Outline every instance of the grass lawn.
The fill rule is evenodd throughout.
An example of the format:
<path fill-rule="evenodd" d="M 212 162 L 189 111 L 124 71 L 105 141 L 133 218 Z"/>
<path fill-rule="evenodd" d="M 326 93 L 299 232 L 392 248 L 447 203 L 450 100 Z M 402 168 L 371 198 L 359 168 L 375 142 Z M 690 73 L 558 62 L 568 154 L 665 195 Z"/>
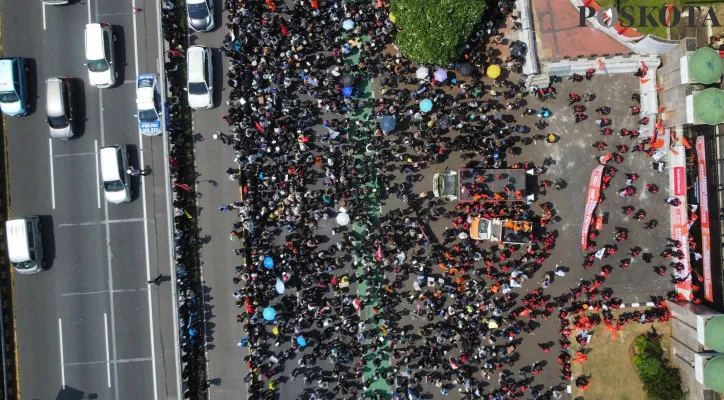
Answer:
<path fill-rule="evenodd" d="M 671 353 L 670 347 L 671 333 L 670 324 L 666 323 L 640 324 L 636 322 L 631 322 L 618 332 L 615 340 L 611 339 L 611 333 L 605 331 L 605 324 L 598 325 L 593 331 L 593 337 L 589 346 L 588 360 L 583 365 L 573 361 L 572 366 L 573 377 L 584 375 L 590 377 L 591 385 L 585 391 L 581 391 L 572 382 L 572 398 L 578 400 L 640 400 L 646 398 L 643 386 L 638 377 L 638 372 L 633 364 L 633 355 L 635 354 L 634 341 L 640 335 L 650 331 L 653 326 L 660 335 L 667 358 Z M 571 338 L 572 358 L 575 358 L 575 352 L 578 348 L 578 344 Z M 634 311 L 631 309 L 617 310 L 613 313 L 615 319 L 624 311 Z"/>

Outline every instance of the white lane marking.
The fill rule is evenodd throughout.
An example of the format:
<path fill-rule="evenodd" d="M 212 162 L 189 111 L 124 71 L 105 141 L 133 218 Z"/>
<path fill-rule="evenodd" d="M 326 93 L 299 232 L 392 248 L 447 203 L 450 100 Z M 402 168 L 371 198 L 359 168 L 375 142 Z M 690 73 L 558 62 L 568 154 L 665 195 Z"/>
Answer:
<path fill-rule="evenodd" d="M 117 349 L 115 319 L 115 308 L 114 301 L 112 260 L 113 254 L 111 249 L 110 226 L 107 222 L 110 220 L 108 207 L 103 207 L 104 213 L 106 240 L 107 263 L 108 281 L 109 294 L 110 318 L 112 349 L 112 357 L 115 359 L 118 353 Z M 103 90 L 99 90 L 99 114 L 101 147 L 105 145 L 105 139 L 103 97 Z M 115 385 L 114 396 L 115 400 L 119 400 L 119 385 Z M 118 368 L 114 368 L 113 376 L 115 381 L 118 382 Z M 96 7 L 96 13 L 98 11 Z"/>
<path fill-rule="evenodd" d="M 47 4 L 43 3 L 42 12 L 43 26 L 43 30 L 46 30 L 46 5 Z"/>
<path fill-rule="evenodd" d="M 181 399 L 182 398 L 181 362 L 179 336 L 180 329 L 179 324 L 177 287 L 176 286 L 176 279 L 173 279 L 173 275 L 171 281 L 172 292 L 171 294 L 173 307 L 172 308 L 174 333 L 174 343 L 176 374 L 176 386 L 177 394 L 176 398 Z M 171 190 L 170 182 L 171 182 L 169 161 L 170 159 L 168 134 L 166 130 L 168 115 L 164 112 L 162 115 L 162 126 L 163 148 L 165 176 L 165 186 L 167 217 L 167 227 L 170 237 L 170 232 L 173 232 L 173 220 Z M 166 105 L 166 85 L 164 65 L 164 44 L 162 40 L 162 28 L 161 23 L 156 23 L 158 56 L 157 58 L 160 77 L 162 103 Z M 169 258 L 169 262 L 174 259 L 174 246 L 170 242 L 168 248 Z M 159 22 L 162 15 L 161 2 L 156 1 L 157 16 Z M 175 268 L 173 264 L 170 265 L 170 273 L 175 274 Z M 208 361 L 207 363 L 207 373 L 208 371 Z"/>
<path fill-rule="evenodd" d="M 108 290 L 103 290 L 101 291 L 79 292 L 70 292 L 60 293 L 60 297 L 64 297 L 82 295 L 86 295 L 105 294 L 111 292 Z M 149 289 L 145 288 L 127 289 L 119 289 L 113 290 L 113 293 L 132 293 L 136 292 L 145 291 Z"/>
<path fill-rule="evenodd" d="M 54 155 L 55 158 L 68 157 L 75 156 L 94 155 L 97 153 L 93 152 L 88 152 L 86 153 L 78 153 L 64 154 L 60 154 Z"/>
<path fill-rule="evenodd" d="M 86 0 L 87 4 L 88 18 L 88 23 L 92 23 L 91 10 L 91 0 Z"/>
<path fill-rule="evenodd" d="M 55 197 L 54 176 L 53 152 L 52 143 L 52 139 L 49 138 L 49 151 L 50 157 L 49 161 L 50 163 L 50 176 L 51 190 L 51 194 L 52 208 L 55 209 L 56 207 Z"/>
<path fill-rule="evenodd" d="M 139 74 L 138 57 L 138 37 L 136 16 L 144 14 L 140 14 L 134 13 L 134 17 L 132 21 L 133 25 L 134 46 L 135 56 L 135 64 L 136 76 L 140 75 Z M 136 6 L 136 1 L 132 0 L 132 6 L 135 10 Z"/>
<path fill-rule="evenodd" d="M 61 318 L 58 318 L 59 333 L 60 353 L 61 375 L 62 388 L 65 389 L 66 387 L 65 382 L 64 359 L 63 345 L 62 326 L 62 322 Z"/>
<path fill-rule="evenodd" d="M 116 338 L 115 319 L 115 309 L 114 300 L 112 260 L 113 256 L 111 248 L 110 228 L 110 224 L 105 224 L 106 238 L 107 264 L 109 296 L 109 302 L 111 314 L 111 340 L 113 344 L 113 358 L 115 359 L 117 352 Z M 109 221 L 109 210 L 107 206 L 104 209 L 105 222 Z M 119 385 L 115 385 L 115 399 L 119 400 Z M 114 368 L 114 377 L 116 382 L 118 382 L 118 368 Z"/>
<path fill-rule="evenodd" d="M 105 146 L 104 116 L 103 111 L 104 111 L 103 104 L 103 90 L 98 90 L 99 96 L 99 107 L 100 111 L 99 115 L 100 129 L 100 135 L 101 141 L 100 143 L 101 147 Z"/>
<path fill-rule="evenodd" d="M 110 364 L 118 364 L 136 362 L 145 362 L 153 360 L 149 357 L 145 358 L 122 359 L 118 360 L 110 360 Z M 81 362 L 71 363 L 65 364 L 68 366 L 75 366 L 92 365 L 96 365 L 105 363 L 108 361 L 91 361 L 87 362 Z"/>
<path fill-rule="evenodd" d="M 158 387 L 156 367 L 155 336 L 154 331 L 153 316 L 154 318 L 151 289 L 149 290 L 147 298 L 149 313 L 149 321 L 151 349 L 153 384 L 154 392 L 153 396 L 154 400 L 158 400 Z M 138 30 L 137 25 L 137 16 L 140 14 L 135 14 L 132 20 L 133 28 L 135 67 L 136 76 L 139 76 Z M 151 271 L 149 245 L 148 223 L 144 223 L 145 260 L 146 264 L 147 280 L 151 281 Z M 145 179 L 141 179 L 141 186 L 143 209 L 143 219 L 147 220 L 147 203 Z M 139 170 L 145 167 L 143 147 L 143 136 L 139 131 L 138 135 L 139 141 Z M 136 8 L 136 0 L 132 0 L 132 8 Z M 151 283 L 148 283 L 148 287 L 150 288 Z"/>
<path fill-rule="evenodd" d="M 98 140 L 96 139 L 94 144 L 95 148 L 95 155 L 96 161 L 95 165 L 96 169 L 96 176 L 97 198 L 97 206 L 100 210 L 101 206 L 101 186 L 102 184 L 100 176 L 99 167 L 99 157 Z"/>
<path fill-rule="evenodd" d="M 104 313 L 104 319 L 105 341 L 106 356 L 107 376 L 107 382 L 109 389 L 111 386 L 111 381 L 110 358 L 109 340 L 108 333 L 108 326 L 107 313 Z"/>
<path fill-rule="evenodd" d="M 58 227 L 67 227 L 84 226 L 88 226 L 104 224 L 130 223 L 135 222 L 143 222 L 146 220 L 143 218 L 131 218 L 129 219 L 110 220 L 104 221 L 93 221 L 78 223 L 73 223 L 59 224 Z"/>

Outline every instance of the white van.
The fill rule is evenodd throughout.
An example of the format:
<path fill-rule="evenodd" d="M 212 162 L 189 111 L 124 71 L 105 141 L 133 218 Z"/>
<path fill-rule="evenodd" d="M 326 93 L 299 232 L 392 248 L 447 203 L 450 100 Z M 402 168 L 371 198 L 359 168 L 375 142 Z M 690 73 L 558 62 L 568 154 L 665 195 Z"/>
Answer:
<path fill-rule="evenodd" d="M 71 82 L 69 78 L 61 77 L 51 77 L 46 82 L 46 100 L 47 120 L 50 131 L 50 137 L 63 140 L 71 139 L 74 135 L 73 128 L 73 103 L 71 86 Z"/>
<path fill-rule="evenodd" d="M 187 65 L 188 79 L 187 86 L 189 106 L 195 109 L 208 108 L 213 108 L 213 76 L 212 53 L 210 49 L 202 46 L 190 46 L 187 51 Z"/>
<path fill-rule="evenodd" d="M 117 145 L 115 146 L 109 146 L 101 148 L 100 153 L 100 166 L 104 192 L 106 200 L 110 203 L 115 204 L 130 202 L 132 196 L 130 184 L 130 176 L 127 171 L 129 167 L 127 149 L 125 145 Z"/>
<path fill-rule="evenodd" d="M 85 47 L 86 63 L 89 73 L 89 80 L 91 84 L 100 88 L 107 88 L 113 86 L 116 82 L 118 75 L 115 64 L 115 52 L 114 45 L 116 41 L 116 37 L 112 30 L 111 25 L 104 23 L 94 23 L 92 24 L 87 24 L 85 30 Z"/>
<path fill-rule="evenodd" d="M 6 232 L 6 238 L 9 258 L 16 271 L 23 274 L 32 274 L 42 271 L 45 263 L 43 256 L 42 237 L 41 233 L 42 229 L 42 225 L 38 216 L 30 216 L 25 218 L 9 220 L 5 222 Z"/>
<path fill-rule="evenodd" d="M 18 57 L 0 59 L 0 109 L 5 115 L 12 116 L 23 116 L 27 114 L 30 107 L 29 103 L 27 75 L 29 70 L 26 59 Z"/>

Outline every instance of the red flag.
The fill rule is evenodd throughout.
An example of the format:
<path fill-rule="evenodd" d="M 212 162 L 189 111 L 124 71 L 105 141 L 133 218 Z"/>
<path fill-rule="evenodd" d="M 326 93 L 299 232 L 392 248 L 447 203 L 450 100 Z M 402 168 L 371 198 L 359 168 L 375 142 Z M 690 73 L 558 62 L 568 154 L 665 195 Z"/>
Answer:
<path fill-rule="evenodd" d="M 264 129 L 259 122 L 255 122 L 255 125 L 258 130 L 263 133 L 264 131 Z"/>
<path fill-rule="evenodd" d="M 360 304 L 360 302 L 358 298 L 355 298 L 353 302 L 354 307 L 359 311 L 361 307 Z"/>
<path fill-rule="evenodd" d="M 288 32 L 287 28 L 283 25 L 281 25 L 281 32 L 283 36 L 287 36 Z"/>
<path fill-rule="evenodd" d="M 382 260 L 383 256 L 380 245 L 378 242 L 378 248 L 375 254 L 377 256 L 378 260 Z"/>

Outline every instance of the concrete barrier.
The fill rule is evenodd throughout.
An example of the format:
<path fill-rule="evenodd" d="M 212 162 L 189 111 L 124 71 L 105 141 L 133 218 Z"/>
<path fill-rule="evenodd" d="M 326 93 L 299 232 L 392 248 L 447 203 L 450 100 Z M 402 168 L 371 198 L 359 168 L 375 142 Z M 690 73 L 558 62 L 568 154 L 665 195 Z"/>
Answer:
<path fill-rule="evenodd" d="M 530 0 L 516 0 L 516 8 L 520 13 L 520 21 L 522 28 L 518 33 L 518 40 L 526 43 L 528 48 L 525 59 L 525 64 L 523 67 L 523 73 L 527 75 L 534 75 L 539 73 L 537 50 L 532 15 L 532 10 Z"/>

